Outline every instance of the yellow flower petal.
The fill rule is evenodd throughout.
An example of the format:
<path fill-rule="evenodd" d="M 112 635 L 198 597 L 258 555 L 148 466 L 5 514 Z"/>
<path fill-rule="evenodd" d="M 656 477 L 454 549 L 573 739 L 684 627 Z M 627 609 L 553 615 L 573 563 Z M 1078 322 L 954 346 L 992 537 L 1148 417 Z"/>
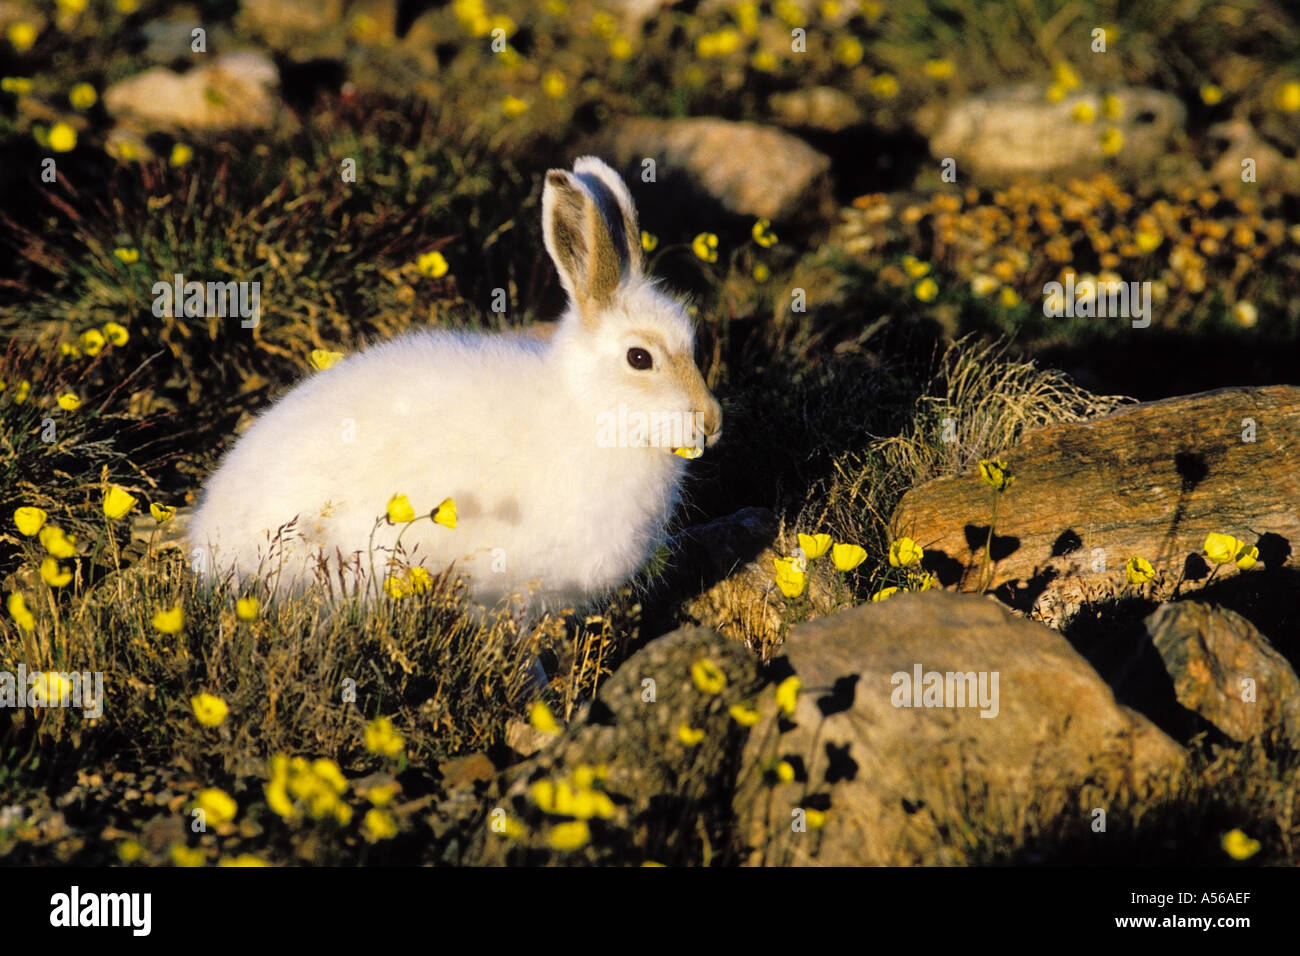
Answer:
<path fill-rule="evenodd" d="M 1243 542 L 1230 535 L 1218 533 L 1211 533 L 1206 536 L 1203 549 L 1207 557 L 1215 564 L 1223 564 L 1234 560 L 1244 546 Z"/>
<path fill-rule="evenodd" d="M 248 621 L 256 620 L 259 615 L 260 607 L 258 599 L 252 596 L 248 596 L 243 598 L 238 599 L 236 603 L 236 615 L 239 620 Z"/>
<path fill-rule="evenodd" d="M 729 709 L 730 716 L 738 723 L 742 726 L 747 727 L 752 726 L 758 722 L 761 716 L 759 711 L 746 707 L 740 704 L 734 704 Z"/>
<path fill-rule="evenodd" d="M 445 526 L 451 529 L 456 529 L 458 522 L 458 515 L 456 505 L 453 499 L 447 497 L 434 509 L 433 516 L 434 522 Z"/>
<path fill-rule="evenodd" d="M 190 699 L 190 703 L 194 714 L 203 726 L 212 727 L 219 726 L 226 718 L 228 714 L 228 706 L 224 700 L 217 696 L 205 693 L 201 693 Z"/>
<path fill-rule="evenodd" d="M 562 729 L 545 703 L 538 699 L 530 706 L 529 718 L 531 726 L 542 733 L 551 734 L 558 734 Z"/>
<path fill-rule="evenodd" d="M 842 543 L 833 545 L 832 552 L 832 561 L 838 570 L 844 572 L 850 571 L 862 564 L 867 556 L 866 550 L 857 545 Z"/>
<path fill-rule="evenodd" d="M 119 486 L 115 484 L 110 485 L 104 496 L 102 505 L 104 514 L 111 520 L 117 520 L 129 512 L 137 504 L 138 499 Z"/>
<path fill-rule="evenodd" d="M 27 607 L 24 597 L 19 592 L 12 592 L 7 599 L 7 609 L 13 619 L 22 630 L 32 631 L 36 625 L 34 616 Z"/>
<path fill-rule="evenodd" d="M 924 556 L 924 550 L 912 539 L 908 537 L 902 537 L 891 543 L 889 557 L 890 565 L 896 567 L 909 567 L 920 562 Z"/>
<path fill-rule="evenodd" d="M 310 362 L 313 368 L 320 370 L 328 369 L 344 357 L 344 353 L 331 351 L 323 349 L 313 349 L 310 354 Z"/>
<path fill-rule="evenodd" d="M 14 513 L 14 523 L 21 534 L 29 537 L 38 534 L 47 519 L 47 513 L 42 509 L 32 506 L 24 506 L 16 509 Z"/>
<path fill-rule="evenodd" d="M 801 689 L 801 682 L 798 677 L 793 675 L 783 680 L 776 688 L 776 701 L 779 709 L 787 716 L 792 715 L 796 709 L 798 697 Z"/>
<path fill-rule="evenodd" d="M 393 496 L 388 503 L 386 511 L 388 521 L 392 523 L 405 523 L 413 521 L 416 516 L 408 498 L 404 493 Z"/>
<path fill-rule="evenodd" d="M 59 407 L 66 411 L 75 411 L 80 407 L 82 403 L 80 399 L 75 393 L 69 392 L 61 393 L 57 398 L 57 403 Z"/>
<path fill-rule="evenodd" d="M 178 605 L 169 610 L 156 613 L 152 619 L 152 626 L 161 633 L 171 635 L 179 633 L 184 628 L 184 612 L 182 606 Z"/>
<path fill-rule="evenodd" d="M 1251 838 L 1239 829 L 1234 829 L 1223 835 L 1221 842 L 1222 849 L 1234 860 L 1243 861 L 1255 855 L 1261 848 L 1259 841 Z"/>
<path fill-rule="evenodd" d="M 589 825 L 584 821 L 579 820 L 566 823 L 558 824 L 550 829 L 546 838 L 547 844 L 553 849 L 563 852 L 576 850 L 586 845 L 590 840 L 590 832 Z"/>
<path fill-rule="evenodd" d="M 161 525 L 172 519 L 176 513 L 176 508 L 164 505 L 155 502 L 150 504 L 150 513 L 157 523 Z"/>
<path fill-rule="evenodd" d="M 831 535 L 823 533 L 811 535 L 800 533 L 797 537 L 799 545 L 809 560 L 815 560 L 821 557 L 830 549 L 833 542 Z"/>
<path fill-rule="evenodd" d="M 697 746 L 704 738 L 704 730 L 692 728 L 686 724 L 681 724 L 678 729 L 678 738 L 681 743 L 687 746 Z"/>
<path fill-rule="evenodd" d="M 1146 583 L 1154 579 L 1155 573 L 1151 564 L 1145 559 L 1139 556 L 1131 556 L 1126 563 L 1126 577 L 1129 584 L 1140 585 Z"/>
<path fill-rule="evenodd" d="M 47 556 L 42 562 L 40 569 L 40 575 L 45 582 L 52 587 L 63 587 L 70 583 L 73 577 L 72 572 L 61 568 L 54 557 Z"/>
<path fill-rule="evenodd" d="M 698 658 L 691 664 L 691 671 L 692 679 L 698 689 L 707 694 L 718 694 L 725 688 L 727 681 L 726 675 L 716 664 L 705 658 Z"/>
<path fill-rule="evenodd" d="M 70 537 L 61 529 L 55 526 L 48 525 L 39 532 L 39 541 L 49 554 L 57 558 L 71 558 L 76 554 L 75 539 Z"/>

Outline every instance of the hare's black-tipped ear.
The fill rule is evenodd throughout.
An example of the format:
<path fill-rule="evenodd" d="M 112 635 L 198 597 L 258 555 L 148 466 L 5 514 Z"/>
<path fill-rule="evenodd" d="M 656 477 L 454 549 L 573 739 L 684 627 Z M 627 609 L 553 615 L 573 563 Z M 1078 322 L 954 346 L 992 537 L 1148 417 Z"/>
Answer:
<path fill-rule="evenodd" d="M 642 273 L 642 246 L 635 205 L 624 181 L 608 164 L 593 156 L 584 156 L 574 162 L 574 173 L 593 196 L 610 226 L 615 246 L 629 271 L 636 276 Z"/>
<path fill-rule="evenodd" d="M 602 180 L 551 169 L 547 174 L 542 200 L 544 242 L 556 266 L 563 284 L 576 306 L 580 319 L 589 324 L 596 322 L 600 310 L 610 304 L 630 263 L 626 229 L 617 199 Z"/>

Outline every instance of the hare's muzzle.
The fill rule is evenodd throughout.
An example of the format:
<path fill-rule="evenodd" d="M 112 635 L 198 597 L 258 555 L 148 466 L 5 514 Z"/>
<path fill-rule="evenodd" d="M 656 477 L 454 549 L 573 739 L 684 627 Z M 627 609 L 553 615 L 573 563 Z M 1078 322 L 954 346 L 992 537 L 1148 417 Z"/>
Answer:
<path fill-rule="evenodd" d="M 705 401 L 702 408 L 698 408 L 696 414 L 700 429 L 703 435 L 707 446 L 711 446 L 720 438 L 722 430 L 722 408 L 716 399 L 706 391 L 704 395 Z"/>

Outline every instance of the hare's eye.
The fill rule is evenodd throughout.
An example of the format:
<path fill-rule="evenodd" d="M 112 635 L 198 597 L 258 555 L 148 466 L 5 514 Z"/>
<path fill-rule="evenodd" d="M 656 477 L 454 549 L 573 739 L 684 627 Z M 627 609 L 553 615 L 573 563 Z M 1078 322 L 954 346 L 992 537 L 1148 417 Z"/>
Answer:
<path fill-rule="evenodd" d="M 628 350 L 627 355 L 628 364 L 633 368 L 637 370 L 647 370 L 651 369 L 653 362 L 652 357 L 648 351 L 639 347 L 633 347 Z"/>

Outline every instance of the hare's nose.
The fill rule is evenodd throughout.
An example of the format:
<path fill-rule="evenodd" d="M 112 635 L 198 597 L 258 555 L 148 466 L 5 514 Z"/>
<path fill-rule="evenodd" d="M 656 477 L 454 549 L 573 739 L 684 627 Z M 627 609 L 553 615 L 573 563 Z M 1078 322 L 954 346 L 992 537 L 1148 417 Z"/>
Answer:
<path fill-rule="evenodd" d="M 712 445 L 720 438 L 722 431 L 722 410 L 720 404 L 710 396 L 704 410 L 699 413 L 701 417 L 701 427 L 705 437 L 707 445 Z"/>

